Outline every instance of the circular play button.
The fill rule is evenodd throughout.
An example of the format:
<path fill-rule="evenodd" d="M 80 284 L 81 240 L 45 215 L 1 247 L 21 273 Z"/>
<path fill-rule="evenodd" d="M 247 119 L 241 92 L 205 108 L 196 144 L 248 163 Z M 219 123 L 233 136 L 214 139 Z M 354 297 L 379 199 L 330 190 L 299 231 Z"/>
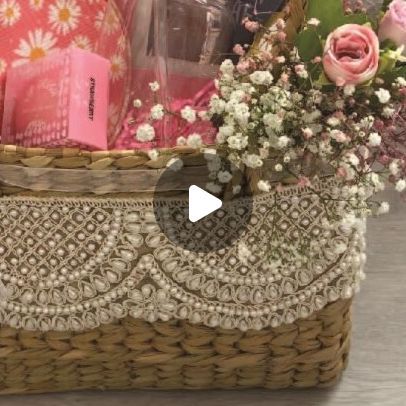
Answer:
<path fill-rule="evenodd" d="M 224 183 L 222 190 L 217 186 L 215 181 L 207 166 L 193 166 L 181 165 L 179 161 L 174 161 L 160 176 L 154 195 L 154 207 L 155 217 L 161 230 L 172 243 L 186 250 L 205 254 L 225 249 L 233 245 L 244 233 L 250 225 L 253 206 L 253 201 L 246 187 L 242 188 L 247 196 L 242 197 L 233 193 L 241 188 Z M 245 179 L 240 172 L 230 163 L 222 161 L 222 166 L 225 172 L 232 174 L 232 179 Z"/>

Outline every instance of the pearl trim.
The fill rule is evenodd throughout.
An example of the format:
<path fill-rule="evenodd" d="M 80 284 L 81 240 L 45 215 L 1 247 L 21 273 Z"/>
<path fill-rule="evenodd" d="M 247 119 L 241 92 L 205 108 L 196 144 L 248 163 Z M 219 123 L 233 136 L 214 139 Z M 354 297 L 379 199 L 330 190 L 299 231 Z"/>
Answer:
<path fill-rule="evenodd" d="M 338 298 L 350 298 L 359 288 L 365 262 L 364 219 L 360 217 L 357 229 L 343 230 L 338 220 L 325 227 L 327 217 L 342 215 L 338 205 L 328 198 L 335 186 L 334 181 L 322 181 L 313 189 L 294 187 L 284 192 L 254 197 L 254 211 L 251 223 L 241 240 L 229 249 L 202 256 L 173 245 L 161 232 L 155 220 L 152 202 L 126 199 L 93 198 L 89 199 L 9 197 L 0 199 L 0 322 L 11 327 L 42 331 L 55 330 L 60 331 L 89 329 L 129 316 L 149 321 L 177 319 L 228 329 L 261 329 L 269 326 L 276 327 L 310 315 Z M 187 203 L 182 199 L 164 199 L 161 204 L 167 206 L 169 215 L 176 218 L 179 208 Z M 216 229 L 203 224 L 193 229 L 202 238 L 210 238 Z M 237 220 L 245 200 L 240 199 L 230 208 Z"/>

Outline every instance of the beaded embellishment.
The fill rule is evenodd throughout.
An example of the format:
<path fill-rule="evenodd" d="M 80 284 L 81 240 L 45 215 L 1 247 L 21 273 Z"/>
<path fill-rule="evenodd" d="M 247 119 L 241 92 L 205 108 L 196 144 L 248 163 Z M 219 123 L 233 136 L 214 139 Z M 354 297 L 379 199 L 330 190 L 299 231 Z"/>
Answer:
<path fill-rule="evenodd" d="M 338 217 L 337 203 L 331 197 L 334 193 L 335 181 L 322 181 L 312 188 L 293 187 L 284 192 L 262 195 L 254 198 L 254 215 L 242 239 L 229 249 L 203 255 L 187 251 L 172 244 L 161 232 L 155 220 L 152 202 L 117 198 L 52 198 L 8 197 L 0 199 L 0 323 L 16 328 L 43 331 L 78 331 L 93 328 L 129 316 L 149 321 L 179 319 L 214 327 L 245 330 L 279 326 L 308 316 L 340 298 L 350 298 L 358 289 L 365 261 L 365 219 L 357 218 L 357 227 L 343 227 Z M 162 200 L 172 215 L 188 207 L 186 200 Z M 210 238 L 218 227 L 207 227 L 203 220 L 194 226 L 203 238 Z M 237 218 L 239 203 L 237 199 L 231 208 Z"/>

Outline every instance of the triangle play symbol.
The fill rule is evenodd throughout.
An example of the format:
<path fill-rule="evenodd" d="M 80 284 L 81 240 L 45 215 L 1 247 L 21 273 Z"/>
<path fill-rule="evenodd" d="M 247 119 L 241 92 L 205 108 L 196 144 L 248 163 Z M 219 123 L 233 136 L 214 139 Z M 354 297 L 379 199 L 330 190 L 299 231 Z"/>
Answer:
<path fill-rule="evenodd" d="M 189 189 L 189 220 L 193 223 L 195 223 L 214 212 L 220 209 L 223 204 L 221 200 L 200 188 L 198 186 L 192 185 Z"/>

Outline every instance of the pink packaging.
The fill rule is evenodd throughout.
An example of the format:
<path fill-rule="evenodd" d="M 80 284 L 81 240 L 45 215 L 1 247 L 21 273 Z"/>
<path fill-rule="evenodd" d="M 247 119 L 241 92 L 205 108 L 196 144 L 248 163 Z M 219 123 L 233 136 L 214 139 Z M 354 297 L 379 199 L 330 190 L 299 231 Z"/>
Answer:
<path fill-rule="evenodd" d="M 143 149 L 172 147 L 176 145 L 178 137 L 182 136 L 186 138 L 194 133 L 200 133 L 205 144 L 211 144 L 215 141 L 216 130 L 210 121 L 198 120 L 194 123 L 189 123 L 180 118 L 182 109 L 189 106 L 199 112 L 207 110 L 212 95 L 216 92 L 214 80 L 218 73 L 219 66 L 231 49 L 234 28 L 230 7 L 234 1 L 225 0 L 109 0 L 108 5 L 97 48 L 98 53 L 111 59 L 113 68 L 111 78 L 111 112 L 109 122 L 111 139 L 117 149 Z M 134 136 L 139 125 L 150 122 L 150 112 L 152 105 L 160 103 L 170 113 L 163 120 L 152 122 L 157 137 L 150 142 L 140 142 Z M 158 80 L 160 87 L 158 92 L 152 94 L 149 84 Z M 140 99 L 143 104 L 142 108 L 134 108 L 130 101 Z"/>
<path fill-rule="evenodd" d="M 2 130 L 2 143 L 31 147 L 39 146 L 46 147 L 80 147 L 90 149 L 107 149 L 107 132 L 110 62 L 106 59 L 90 52 L 75 48 L 69 48 L 65 50 L 53 52 L 48 56 L 35 62 L 10 68 L 7 75 L 4 116 Z"/>

